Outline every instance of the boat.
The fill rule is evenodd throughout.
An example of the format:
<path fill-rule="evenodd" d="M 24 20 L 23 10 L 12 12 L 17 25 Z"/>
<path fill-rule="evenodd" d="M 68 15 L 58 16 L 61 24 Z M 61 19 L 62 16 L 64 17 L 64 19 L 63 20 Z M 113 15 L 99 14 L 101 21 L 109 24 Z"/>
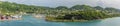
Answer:
<path fill-rule="evenodd" d="M 23 16 L 21 15 L 13 15 L 12 18 L 21 18 Z"/>
<path fill-rule="evenodd" d="M 0 21 L 4 21 L 11 20 L 21 20 L 22 19 L 22 15 L 11 15 L 13 16 L 9 15 L 10 16 L 6 15 L 3 15 L 5 16 L 0 16 Z"/>

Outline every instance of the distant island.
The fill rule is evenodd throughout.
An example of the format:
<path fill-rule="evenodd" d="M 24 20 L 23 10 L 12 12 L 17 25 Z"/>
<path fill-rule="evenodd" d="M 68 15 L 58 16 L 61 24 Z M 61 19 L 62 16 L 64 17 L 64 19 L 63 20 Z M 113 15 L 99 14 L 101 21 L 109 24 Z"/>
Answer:
<path fill-rule="evenodd" d="M 78 21 L 76 22 L 83 21 L 95 20 L 108 18 L 120 16 L 120 10 L 112 7 L 106 7 L 104 8 L 100 6 L 96 6 L 94 7 L 87 5 L 75 5 L 69 8 L 65 6 L 59 6 L 55 8 L 42 6 L 26 5 L 24 4 L 11 3 L 9 2 L 4 2 L 0 1 L 0 14 L 8 15 L 9 13 L 9 15 L 23 13 L 30 13 L 34 14 L 32 13 L 37 14 L 46 14 L 46 19 L 44 20 L 49 21 L 62 22 L 68 22 L 66 21 L 70 22 L 69 21 L 75 22 Z"/>

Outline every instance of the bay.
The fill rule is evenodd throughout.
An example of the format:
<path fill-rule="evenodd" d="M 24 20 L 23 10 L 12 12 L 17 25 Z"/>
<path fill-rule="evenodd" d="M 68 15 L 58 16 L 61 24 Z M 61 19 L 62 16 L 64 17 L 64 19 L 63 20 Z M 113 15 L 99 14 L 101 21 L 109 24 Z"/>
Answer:
<path fill-rule="evenodd" d="M 120 25 L 120 17 L 115 17 L 102 20 L 97 20 L 85 22 L 48 22 L 43 19 L 45 18 L 41 19 L 37 19 L 35 18 L 31 15 L 23 15 L 24 20 L 23 18 L 23 20 L 12 21 L 8 21 L 0 22 L 0 26 L 120 26 L 119 23 Z"/>

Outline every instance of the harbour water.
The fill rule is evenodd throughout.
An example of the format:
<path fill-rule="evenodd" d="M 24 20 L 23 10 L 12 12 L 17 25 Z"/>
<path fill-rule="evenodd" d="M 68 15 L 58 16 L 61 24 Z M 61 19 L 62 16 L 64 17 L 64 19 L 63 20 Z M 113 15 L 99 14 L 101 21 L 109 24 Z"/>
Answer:
<path fill-rule="evenodd" d="M 43 19 L 45 18 L 39 19 L 34 18 L 32 15 L 23 15 L 23 20 L 10 21 L 6 21 L 0 22 L 0 26 L 120 26 L 120 17 L 110 18 L 102 20 L 91 21 L 85 22 L 48 22 Z"/>

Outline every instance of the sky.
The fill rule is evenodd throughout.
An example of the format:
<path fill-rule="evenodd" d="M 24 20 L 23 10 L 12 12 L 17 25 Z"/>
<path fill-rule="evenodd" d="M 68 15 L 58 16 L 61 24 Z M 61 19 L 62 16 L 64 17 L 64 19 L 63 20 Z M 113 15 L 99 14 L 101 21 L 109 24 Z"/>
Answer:
<path fill-rule="evenodd" d="M 54 7 L 61 6 L 65 6 L 70 7 L 76 5 L 80 5 L 84 4 L 92 6 L 97 6 L 108 7 L 112 7 L 120 9 L 120 0 L 0 0 L 2 1 L 15 2 L 17 3 L 30 5 L 43 6 Z"/>

